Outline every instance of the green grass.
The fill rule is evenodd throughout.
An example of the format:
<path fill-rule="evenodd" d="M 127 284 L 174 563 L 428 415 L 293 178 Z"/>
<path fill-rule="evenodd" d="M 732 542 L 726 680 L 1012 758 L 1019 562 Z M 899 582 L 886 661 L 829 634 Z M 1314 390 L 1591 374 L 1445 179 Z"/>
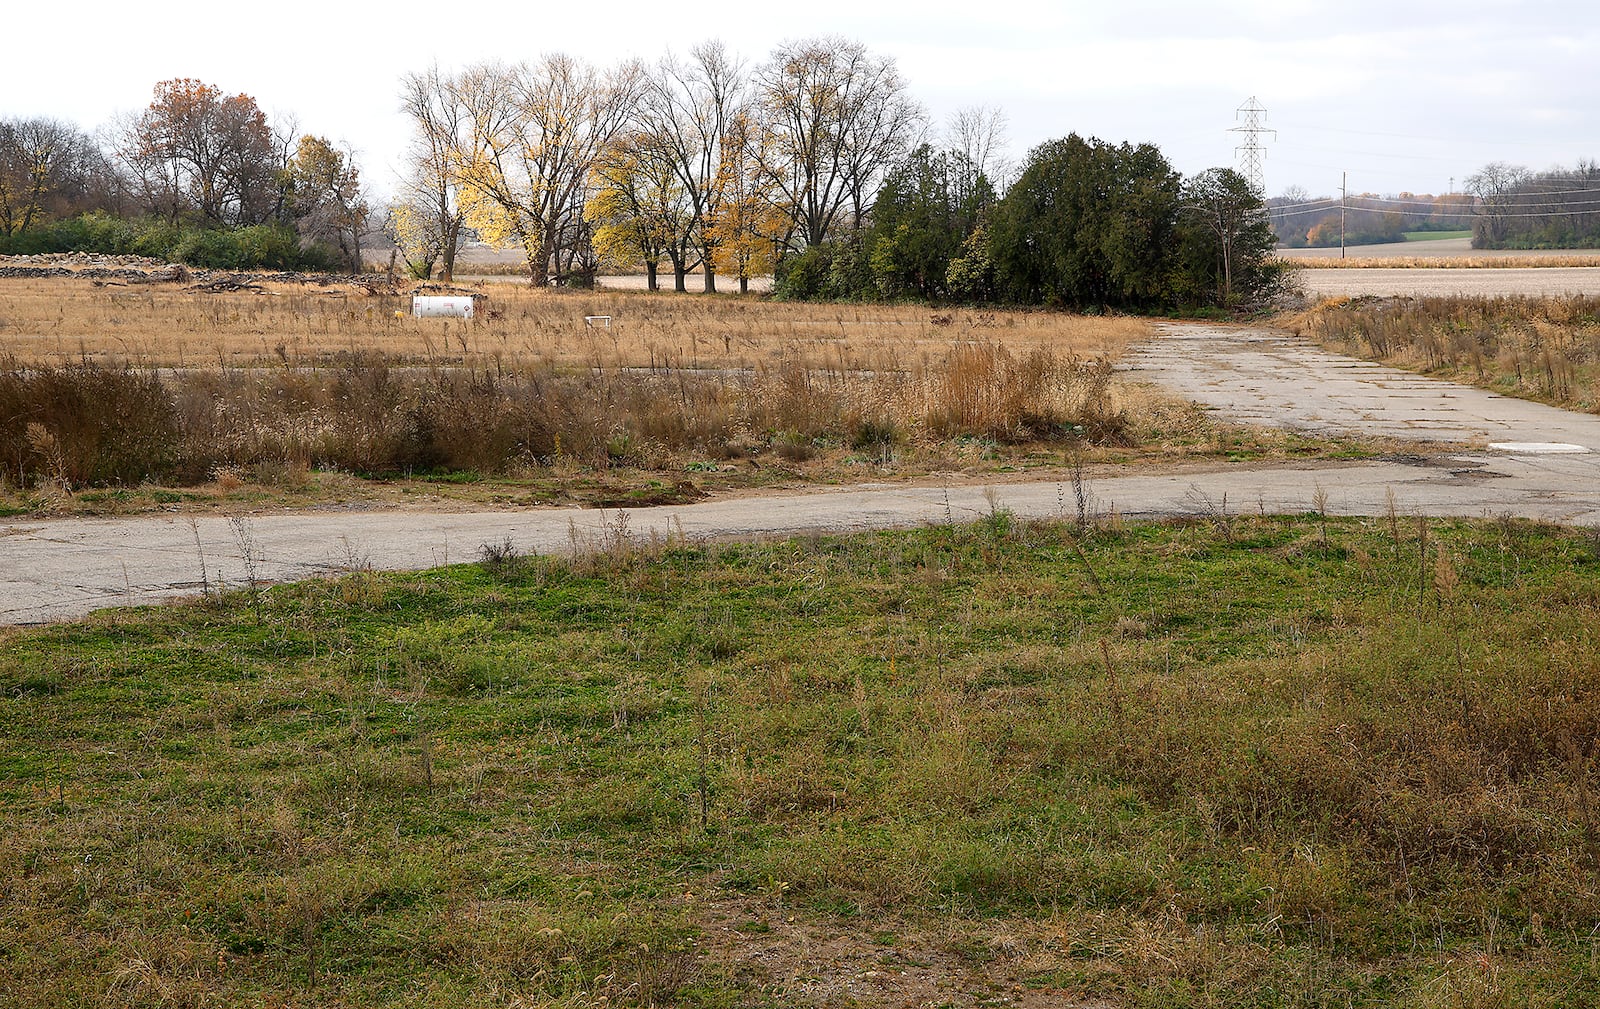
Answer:
<path fill-rule="evenodd" d="M 1404 241 L 1409 242 L 1423 242 L 1470 238 L 1472 234 L 1470 230 L 1444 231 L 1417 231 L 1404 233 Z"/>
<path fill-rule="evenodd" d="M 1600 707 L 1600 540 L 1529 523 L 1257 519 L 1216 513 L 1184 523 L 1082 529 L 995 516 L 975 526 L 747 545 L 629 547 L 619 529 L 604 549 L 570 562 L 493 552 L 492 561 L 418 574 L 362 574 L 271 589 L 257 610 L 245 596 L 92 618 L 0 636 L 0 1005 L 292 1005 L 795 1005 L 771 961 L 739 956 L 737 942 L 769 943 L 809 926 L 920 971 L 981 971 L 1054 998 L 1155 1006 L 1589 1006 L 1600 1000 L 1596 953 Z M 787 954 L 811 973 L 831 970 L 798 946 Z"/>

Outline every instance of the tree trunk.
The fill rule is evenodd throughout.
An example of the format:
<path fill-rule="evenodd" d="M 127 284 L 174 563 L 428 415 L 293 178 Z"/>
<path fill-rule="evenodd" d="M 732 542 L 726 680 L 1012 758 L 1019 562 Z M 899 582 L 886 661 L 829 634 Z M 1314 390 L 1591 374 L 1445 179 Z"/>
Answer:
<path fill-rule="evenodd" d="M 703 293 L 716 293 L 715 272 L 709 254 L 705 256 L 704 264 L 704 278 Z"/>
<path fill-rule="evenodd" d="M 524 242 L 524 246 L 531 286 L 540 288 L 549 287 L 549 245 L 536 239 Z"/>
<path fill-rule="evenodd" d="M 442 270 L 441 276 L 444 283 L 452 283 L 459 236 L 460 224 L 456 223 L 443 229 Z"/>
<path fill-rule="evenodd" d="M 680 258 L 673 258 L 674 288 L 675 292 L 683 293 L 686 292 L 686 271 L 684 261 Z"/>
<path fill-rule="evenodd" d="M 749 278 L 747 275 L 741 274 L 739 278 L 739 289 L 741 295 L 748 294 L 749 290 Z"/>
<path fill-rule="evenodd" d="M 647 289 L 652 292 L 658 291 L 658 264 L 655 262 L 646 262 L 647 278 Z"/>

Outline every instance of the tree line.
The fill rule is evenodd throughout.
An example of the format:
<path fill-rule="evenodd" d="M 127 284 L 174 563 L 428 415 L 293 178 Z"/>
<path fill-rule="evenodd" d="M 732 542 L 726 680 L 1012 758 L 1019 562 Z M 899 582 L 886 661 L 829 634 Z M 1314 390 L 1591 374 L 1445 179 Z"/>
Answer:
<path fill-rule="evenodd" d="M 1342 200 L 1336 196 L 1311 197 L 1303 187 L 1294 186 L 1266 201 L 1274 230 L 1280 244 L 1290 248 L 1353 246 L 1402 242 L 1408 232 L 1437 231 L 1463 231 L 1472 229 L 1477 211 L 1477 203 L 1471 193 L 1451 193 L 1437 196 L 1404 192 L 1392 197 L 1371 193 L 1350 194 Z"/>
<path fill-rule="evenodd" d="M 1491 163 L 1467 180 L 1467 187 L 1476 199 L 1480 210 L 1473 223 L 1473 244 L 1475 248 L 1504 249 L 1600 248 L 1600 163 L 1585 159 L 1572 168 L 1560 167 L 1541 172 L 1501 162 Z"/>
<path fill-rule="evenodd" d="M 1017 166 L 1003 160 L 1005 116 L 992 108 L 967 108 L 937 131 L 891 59 L 848 39 L 830 36 L 785 42 L 753 66 L 715 41 L 695 46 L 685 55 L 599 67 L 560 53 L 520 63 L 482 63 L 449 73 L 437 67 L 403 76 L 398 98 L 414 129 L 401 184 L 389 206 L 372 209 L 351 153 L 288 122 L 270 123 L 253 99 L 184 77 L 159 83 L 148 107 L 95 138 L 57 120 L 0 121 L 0 252 L 80 248 L 139 253 L 207 265 L 362 268 L 363 236 L 379 225 L 415 277 L 453 279 L 457 253 L 469 237 L 519 251 L 532 284 L 590 285 L 600 271 L 641 269 L 654 289 L 665 272 L 680 292 L 693 274 L 706 292 L 728 277 L 746 291 L 751 277 L 775 273 L 780 297 L 901 299 L 1136 308 L 1243 304 L 1273 289 L 1272 234 L 1259 198 L 1236 173 L 1218 168 L 1186 179 L 1150 144 L 1113 144 L 1073 135 L 1041 145 Z"/>
<path fill-rule="evenodd" d="M 559 53 L 528 63 L 485 63 L 449 75 L 435 68 L 403 78 L 401 100 L 416 129 L 408 175 L 392 213 L 395 244 L 415 273 L 452 275 L 458 238 L 469 229 L 491 244 L 521 249 L 532 283 L 589 284 L 602 265 L 642 265 L 653 287 L 663 265 L 672 272 L 675 289 L 685 290 L 687 274 L 699 270 L 706 291 L 714 291 L 718 274 L 735 276 L 743 286 L 788 255 L 825 242 L 865 221 L 884 174 L 910 152 L 926 121 L 891 60 L 874 55 L 858 42 L 829 37 L 783 44 L 754 69 L 715 41 L 696 46 L 682 59 L 670 55 L 649 66 L 635 59 L 604 70 Z"/>
<path fill-rule="evenodd" d="M 352 153 L 319 136 L 300 132 L 293 121 L 271 124 L 250 95 L 231 95 L 195 79 L 180 78 L 159 82 L 147 107 L 94 137 L 74 125 L 50 118 L 0 119 L 0 252 L 23 253 L 79 250 L 147 255 L 205 266 L 362 269 L 362 244 L 370 209 Z"/>
<path fill-rule="evenodd" d="M 604 70 L 558 54 L 529 63 L 484 63 L 450 74 L 434 68 L 404 77 L 401 98 L 415 128 L 408 175 L 388 219 L 395 244 L 415 275 L 452 277 L 462 235 L 521 250 L 531 282 L 587 285 L 601 269 L 642 268 L 653 290 L 666 269 L 678 291 L 696 271 L 706 292 L 731 275 L 743 291 L 754 274 L 776 273 L 778 295 L 797 298 L 914 299 L 1145 308 L 1180 305 L 1235 305 L 1270 293 L 1279 278 L 1268 257 L 1274 240 L 1259 198 L 1235 172 L 1218 168 L 1185 180 L 1153 145 L 1115 145 L 1074 135 L 1040 146 L 1018 167 L 1003 162 L 1004 116 L 988 107 L 962 109 L 939 138 L 891 60 L 845 38 L 825 37 L 786 42 L 753 67 L 712 41 L 650 65 L 632 60 Z"/>
<path fill-rule="evenodd" d="M 1266 202 L 1279 243 L 1292 248 L 1403 242 L 1408 231 L 1471 231 L 1474 249 L 1551 249 L 1600 247 L 1600 164 L 1588 159 L 1571 168 L 1557 167 L 1541 172 L 1503 162 L 1492 162 L 1464 180 L 1464 191 L 1436 196 L 1402 193 L 1398 195 L 1353 194 L 1343 199 L 1327 196 L 1312 198 L 1302 187 L 1293 187 Z"/>

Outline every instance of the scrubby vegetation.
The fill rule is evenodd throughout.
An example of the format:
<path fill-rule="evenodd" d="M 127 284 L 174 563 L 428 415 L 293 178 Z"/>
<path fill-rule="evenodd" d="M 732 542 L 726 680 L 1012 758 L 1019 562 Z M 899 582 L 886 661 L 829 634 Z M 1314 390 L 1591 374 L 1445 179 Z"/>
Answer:
<path fill-rule="evenodd" d="M 149 611 L 103 613 L 83 623 L 4 633 L 0 662 L 0 1002 L 21 1007 L 188 1005 L 796 1005 L 854 986 L 856 1004 L 889 1004 L 899 986 L 927 981 L 929 992 L 1155 1006 L 1583 1006 L 1600 999 L 1595 960 L 1600 569 L 1593 537 L 1515 522 L 1245 518 L 1214 507 L 1190 522 L 1123 528 L 1068 507 L 1060 523 L 1022 525 L 1001 511 L 975 526 L 755 545 L 633 544 L 621 524 L 573 561 L 521 557 L 510 544 L 485 550 L 483 563 L 423 574 L 351 576 Z M 782 941 L 804 928 L 851 940 L 835 961 Z"/>
<path fill-rule="evenodd" d="M 590 464 L 669 468 L 668 456 L 724 459 L 781 447 L 839 443 L 882 451 L 911 440 L 980 437 L 1010 442 L 1078 438 L 1114 444 L 1128 436 L 1109 394 L 1110 366 L 1038 350 L 1024 357 L 991 345 L 957 349 L 943 367 L 900 372 L 809 371 L 795 362 L 736 375 L 702 375 L 667 367 L 653 373 L 620 368 L 574 374 L 554 368 L 404 370 L 378 358 L 356 359 L 338 369 L 158 373 L 96 366 L 32 367 L 0 361 L 0 478 L 23 485 L 50 480 L 68 488 L 148 480 L 191 484 L 222 467 L 325 467 L 371 473 L 448 470 L 490 473 L 554 463 L 564 456 Z"/>
<path fill-rule="evenodd" d="M 1516 396 L 1588 412 L 1600 412 L 1600 300 L 1582 295 L 1557 298 L 1392 298 L 1332 299 L 1283 322 L 1292 328 L 1345 351 Z"/>
<path fill-rule="evenodd" d="M 166 283 L 91 288 L 82 280 L 13 282 L 14 298 L 0 324 L 0 359 L 0 488 L 191 485 L 222 473 L 292 475 L 322 468 L 371 475 L 574 476 L 573 469 L 644 471 L 671 486 L 728 468 L 781 472 L 814 458 L 861 457 L 880 472 L 905 459 L 948 470 L 975 443 L 1000 451 L 1031 445 L 1053 451 L 1163 437 L 1159 403 L 1112 383 L 1110 363 L 1148 328 L 1138 320 L 1011 312 L 944 312 L 902 307 L 820 307 L 626 293 L 568 294 L 505 285 L 492 290 L 475 320 L 396 318 L 407 298 L 370 295 L 365 289 L 281 284 L 239 292 L 191 291 Z M 610 327 L 588 327 L 587 315 L 607 316 Z"/>
<path fill-rule="evenodd" d="M 20 234 L 0 235 L 0 254 L 15 255 L 73 252 L 108 255 L 134 255 L 202 268 L 328 271 L 342 268 L 338 255 L 319 243 L 304 243 L 291 226 L 267 224 L 227 228 L 179 224 L 155 218 L 126 219 L 98 212 L 54 222 Z"/>

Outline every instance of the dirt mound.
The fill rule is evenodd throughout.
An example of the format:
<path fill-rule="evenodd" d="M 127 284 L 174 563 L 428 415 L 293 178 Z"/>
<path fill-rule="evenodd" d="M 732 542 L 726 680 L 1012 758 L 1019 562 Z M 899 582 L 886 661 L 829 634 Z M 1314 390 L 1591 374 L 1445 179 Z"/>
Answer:
<path fill-rule="evenodd" d="M 187 289 L 202 293 L 261 289 L 263 284 L 295 284 L 329 288 L 353 288 L 369 293 L 399 294 L 397 284 L 385 274 L 342 275 L 285 271 L 253 272 L 190 268 L 184 265 L 134 255 L 110 255 L 76 252 L 32 255 L 0 256 L 0 279 L 82 278 L 95 282 L 97 286 L 169 283 L 189 285 Z"/>

